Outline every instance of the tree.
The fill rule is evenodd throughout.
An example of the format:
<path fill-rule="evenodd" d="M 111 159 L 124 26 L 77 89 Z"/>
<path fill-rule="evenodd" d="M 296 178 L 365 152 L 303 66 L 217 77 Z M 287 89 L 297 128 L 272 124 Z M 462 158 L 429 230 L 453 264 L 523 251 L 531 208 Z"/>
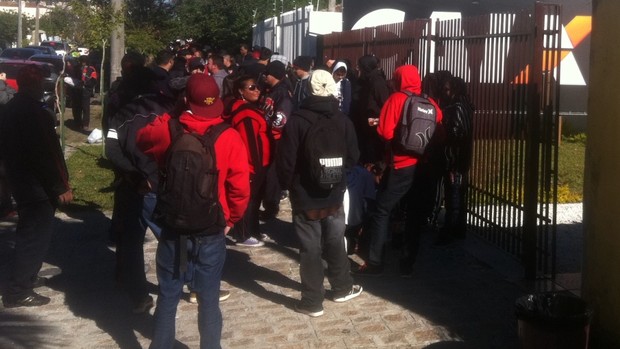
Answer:
<path fill-rule="evenodd" d="M 124 21 L 124 10 L 115 11 L 110 2 L 105 1 L 95 2 L 88 2 L 81 0 L 73 0 L 69 3 L 71 8 L 83 26 L 81 29 L 84 35 L 81 42 L 91 48 L 101 48 L 102 52 L 100 75 L 100 91 L 103 100 L 104 88 L 105 66 L 106 49 L 111 36 L 115 28 Z"/>
<path fill-rule="evenodd" d="M 75 13 L 70 9 L 66 3 L 63 4 L 59 3 L 40 18 L 40 29 L 46 32 L 47 36 L 58 36 L 67 40 L 81 43 L 82 37 L 82 33 L 80 29 L 82 26 L 79 19 Z"/>
<path fill-rule="evenodd" d="M 17 41 L 17 30 L 18 16 L 17 12 L 13 11 L 9 11 L 7 12 L 0 12 L 0 47 L 9 47 Z M 29 28 L 34 28 L 34 19 L 22 15 L 22 32 L 24 36 L 22 39 L 25 39 L 25 37 L 29 31 Z"/>

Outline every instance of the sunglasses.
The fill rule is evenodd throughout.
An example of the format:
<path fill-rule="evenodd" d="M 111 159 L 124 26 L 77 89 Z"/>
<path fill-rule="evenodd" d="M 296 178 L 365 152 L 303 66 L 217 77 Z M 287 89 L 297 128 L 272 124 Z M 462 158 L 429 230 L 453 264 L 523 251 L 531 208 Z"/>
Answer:
<path fill-rule="evenodd" d="M 254 91 L 258 90 L 258 89 L 257 85 L 251 84 L 253 85 L 246 86 L 245 89 L 247 90 Z"/>

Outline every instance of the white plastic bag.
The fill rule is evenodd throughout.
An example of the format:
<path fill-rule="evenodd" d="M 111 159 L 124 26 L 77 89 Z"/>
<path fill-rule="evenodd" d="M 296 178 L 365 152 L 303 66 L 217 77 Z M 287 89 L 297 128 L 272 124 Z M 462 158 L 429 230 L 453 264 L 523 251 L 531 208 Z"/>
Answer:
<path fill-rule="evenodd" d="M 87 139 L 88 144 L 101 143 L 103 139 L 102 133 L 102 130 L 96 128 L 92 130 Z"/>

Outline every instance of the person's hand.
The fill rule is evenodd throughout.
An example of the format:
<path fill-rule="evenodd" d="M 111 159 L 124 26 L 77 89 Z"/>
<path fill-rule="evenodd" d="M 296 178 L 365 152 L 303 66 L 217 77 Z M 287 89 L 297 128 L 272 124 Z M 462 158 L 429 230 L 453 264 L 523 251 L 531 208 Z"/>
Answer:
<path fill-rule="evenodd" d="M 224 234 L 227 235 L 230 231 L 232 228 L 233 227 L 227 226 L 226 226 L 224 230 Z"/>
<path fill-rule="evenodd" d="M 368 122 L 369 126 L 377 126 L 379 123 L 379 118 L 368 118 Z"/>
<path fill-rule="evenodd" d="M 58 203 L 61 204 L 67 204 L 73 201 L 73 194 L 71 189 L 70 189 L 64 193 L 59 195 L 58 198 Z"/>

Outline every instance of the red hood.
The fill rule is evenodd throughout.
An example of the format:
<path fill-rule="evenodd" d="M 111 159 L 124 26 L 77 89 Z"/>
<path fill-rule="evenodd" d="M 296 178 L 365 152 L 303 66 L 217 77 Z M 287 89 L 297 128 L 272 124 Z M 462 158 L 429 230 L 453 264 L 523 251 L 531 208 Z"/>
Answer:
<path fill-rule="evenodd" d="M 410 91 L 416 94 L 421 94 L 421 81 L 419 73 L 417 68 L 413 65 L 403 65 L 395 70 L 393 77 L 395 85 L 397 91 L 406 90 Z"/>
<path fill-rule="evenodd" d="M 203 117 L 193 114 L 189 111 L 184 111 L 179 118 L 179 120 L 185 127 L 188 131 L 192 132 L 196 132 L 200 134 L 204 134 L 209 127 L 220 123 L 223 121 L 222 117 L 208 118 Z"/>

